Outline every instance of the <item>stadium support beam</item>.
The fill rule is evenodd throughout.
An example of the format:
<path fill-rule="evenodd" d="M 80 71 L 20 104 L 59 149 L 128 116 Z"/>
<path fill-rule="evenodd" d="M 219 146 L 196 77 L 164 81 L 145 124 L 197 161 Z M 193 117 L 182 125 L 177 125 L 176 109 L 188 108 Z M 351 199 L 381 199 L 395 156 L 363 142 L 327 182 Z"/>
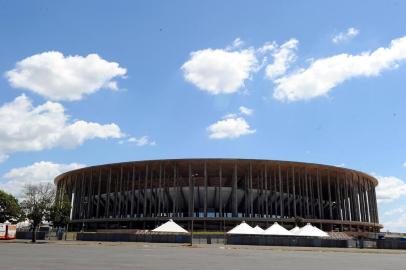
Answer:
<path fill-rule="evenodd" d="M 207 217 L 207 207 L 208 191 L 208 187 L 207 164 L 205 160 L 204 165 L 204 199 L 204 217 Z"/>
<path fill-rule="evenodd" d="M 295 173 L 295 169 L 296 168 L 292 167 L 292 178 L 293 194 L 293 217 L 297 218 L 297 212 L 296 205 L 297 207 L 296 200 L 296 188 Z"/>
<path fill-rule="evenodd" d="M 132 217 L 134 217 L 134 205 L 135 207 L 134 203 L 135 191 L 135 166 L 133 166 L 132 169 L 132 175 L 131 180 L 132 178 L 131 185 L 132 183 L 131 188 L 131 198 L 130 215 Z"/>
<path fill-rule="evenodd" d="M 281 168 L 279 163 L 278 165 L 278 169 L 279 185 L 279 199 L 280 213 L 280 217 L 282 218 L 284 217 L 284 213 L 283 208 L 284 208 L 283 201 L 283 194 L 282 179 Z"/>
<path fill-rule="evenodd" d="M 96 214 L 96 218 L 99 218 L 100 205 L 101 195 L 101 188 L 102 174 L 102 170 L 100 167 L 99 171 L 98 184 L 97 199 Z"/>
<path fill-rule="evenodd" d="M 219 170 L 219 212 L 221 217 L 223 217 L 223 208 L 222 191 L 222 166 L 220 163 Z"/>
<path fill-rule="evenodd" d="M 233 182 L 232 191 L 232 215 L 233 217 L 237 217 L 238 215 L 237 196 L 237 188 L 238 174 L 237 163 L 235 163 L 234 166 Z"/>

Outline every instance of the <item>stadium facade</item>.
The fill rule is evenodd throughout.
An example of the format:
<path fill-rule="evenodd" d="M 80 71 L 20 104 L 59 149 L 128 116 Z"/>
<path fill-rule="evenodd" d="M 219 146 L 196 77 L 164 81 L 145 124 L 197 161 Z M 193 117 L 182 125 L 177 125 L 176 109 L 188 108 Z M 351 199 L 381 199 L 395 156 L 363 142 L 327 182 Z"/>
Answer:
<path fill-rule="evenodd" d="M 299 222 L 304 223 L 309 222 L 324 230 L 355 232 L 376 232 L 380 230 L 375 189 L 378 183 L 374 177 L 355 170 L 325 165 L 284 161 L 245 159 L 173 159 L 129 162 L 94 166 L 67 172 L 55 178 L 59 198 L 70 198 L 72 207 L 70 230 L 117 229 L 150 229 L 170 218 L 187 229 L 214 231 L 223 231 L 243 221 L 265 227 L 276 221 L 289 227 Z"/>

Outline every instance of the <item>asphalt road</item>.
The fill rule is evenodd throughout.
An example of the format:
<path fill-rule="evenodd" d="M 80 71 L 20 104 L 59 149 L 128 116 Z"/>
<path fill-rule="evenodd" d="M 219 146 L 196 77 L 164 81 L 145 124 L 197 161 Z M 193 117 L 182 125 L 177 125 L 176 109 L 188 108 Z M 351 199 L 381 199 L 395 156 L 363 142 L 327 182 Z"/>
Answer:
<path fill-rule="evenodd" d="M 52 243 L 37 244 L 15 243 L 0 243 L 0 269 L 8 270 L 21 269 L 28 270 L 45 269 L 62 270 L 89 269 L 176 269 L 199 270 L 208 269 L 212 270 L 265 269 L 287 269 L 292 270 L 296 269 L 305 270 L 309 269 L 324 270 L 366 269 L 371 270 L 376 269 L 383 270 L 406 269 L 406 251 L 393 252 L 371 251 L 354 252 L 322 249 L 310 250 L 296 250 L 279 248 L 265 249 L 267 248 L 245 246 L 241 247 L 205 246 L 196 247 L 174 246 L 159 244 L 125 243 L 90 243 L 73 242 L 68 244 Z"/>

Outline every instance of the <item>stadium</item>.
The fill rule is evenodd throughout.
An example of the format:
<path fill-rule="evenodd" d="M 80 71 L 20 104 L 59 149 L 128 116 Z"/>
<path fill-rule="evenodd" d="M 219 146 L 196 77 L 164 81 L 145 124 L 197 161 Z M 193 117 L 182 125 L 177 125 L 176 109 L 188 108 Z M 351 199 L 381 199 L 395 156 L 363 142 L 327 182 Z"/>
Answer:
<path fill-rule="evenodd" d="M 72 207 L 69 229 L 73 231 L 107 229 L 151 229 L 171 218 L 187 230 L 206 231 L 224 231 L 244 221 L 266 227 L 276 221 L 289 229 L 298 223 L 304 224 L 308 222 L 326 231 L 361 232 L 378 232 L 383 227 L 379 223 L 375 188 L 379 182 L 373 177 L 358 171 L 334 166 L 286 161 L 245 159 L 173 159 L 162 160 L 139 161 L 92 166 L 64 173 L 55 178 L 58 198 L 70 198 Z"/>

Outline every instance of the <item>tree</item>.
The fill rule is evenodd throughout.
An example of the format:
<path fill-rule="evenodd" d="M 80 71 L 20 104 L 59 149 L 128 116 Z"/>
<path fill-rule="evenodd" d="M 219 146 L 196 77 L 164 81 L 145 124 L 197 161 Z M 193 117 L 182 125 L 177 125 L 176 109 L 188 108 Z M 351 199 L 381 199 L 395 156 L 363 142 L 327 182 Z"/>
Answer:
<path fill-rule="evenodd" d="M 58 200 L 56 200 L 51 210 L 50 216 L 50 220 L 53 222 L 53 226 L 56 227 L 64 227 L 69 223 L 70 219 L 71 204 L 67 194 L 63 194 Z"/>
<path fill-rule="evenodd" d="M 55 193 L 55 189 L 53 185 L 49 183 L 45 184 L 40 184 L 34 185 L 30 184 L 25 186 L 24 191 L 24 195 L 25 199 L 21 203 L 22 208 L 30 222 L 32 227 L 32 242 L 36 242 L 36 232 L 37 228 L 42 222 L 46 220 L 50 220 L 50 215 L 52 207 L 54 203 Z"/>
<path fill-rule="evenodd" d="M 22 211 L 17 199 L 12 195 L 1 190 L 0 191 L 0 223 L 3 223 L 8 220 L 8 221 L 13 222 L 18 222 L 22 217 Z"/>

